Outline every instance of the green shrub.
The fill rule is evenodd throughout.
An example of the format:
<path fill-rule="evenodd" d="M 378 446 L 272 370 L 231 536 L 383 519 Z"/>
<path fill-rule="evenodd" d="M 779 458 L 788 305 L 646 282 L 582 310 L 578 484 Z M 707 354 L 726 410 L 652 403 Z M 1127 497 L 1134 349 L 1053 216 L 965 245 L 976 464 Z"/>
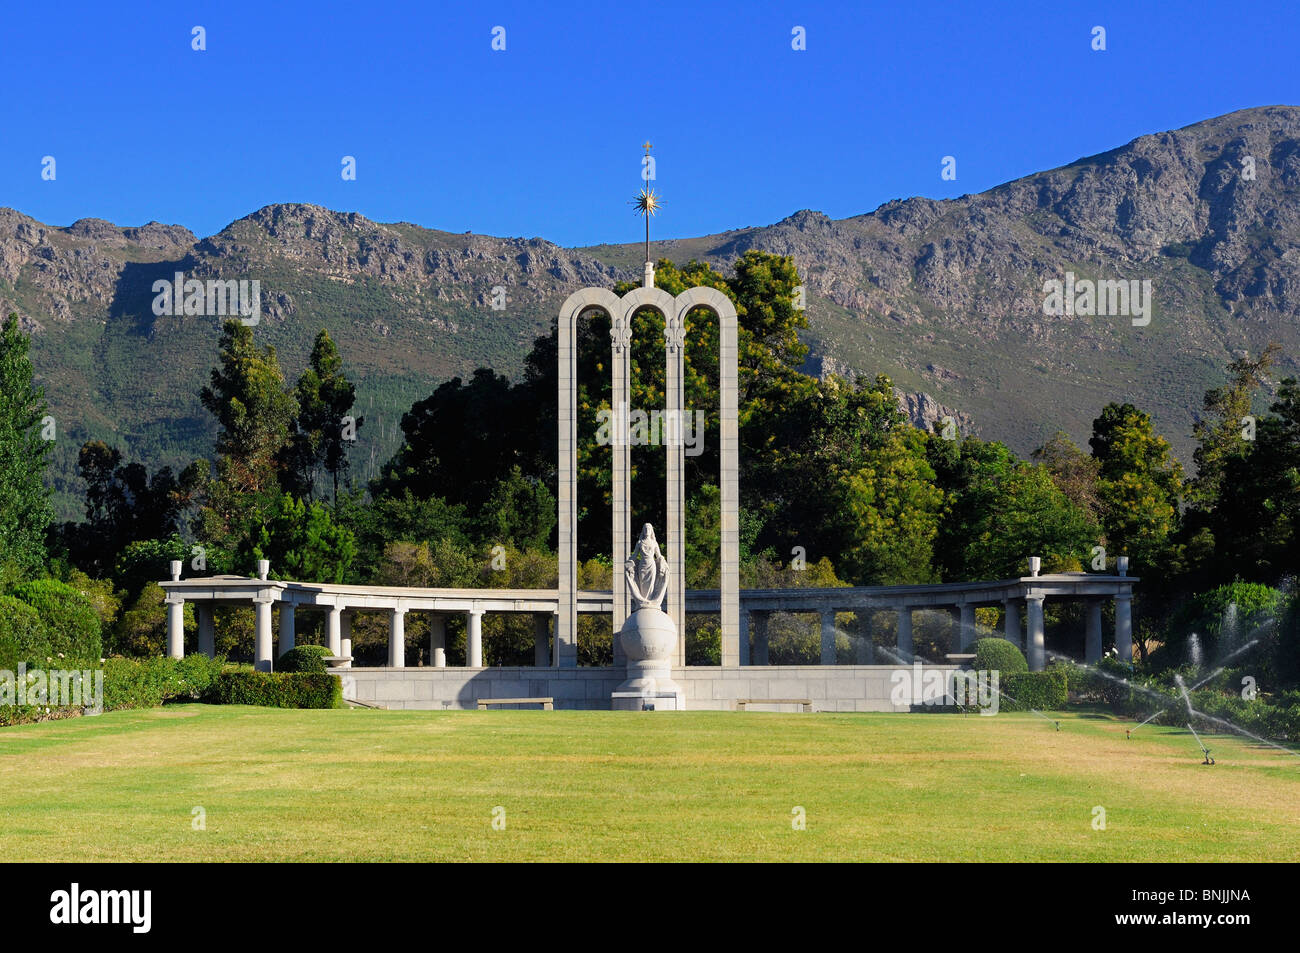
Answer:
<path fill-rule="evenodd" d="M 308 672 L 323 673 L 330 669 L 324 659 L 333 655 L 327 647 L 308 645 L 302 645 L 292 649 L 280 656 L 275 665 L 275 670 L 281 672 L 292 672 L 304 673 Z"/>
<path fill-rule="evenodd" d="M 288 708 L 320 709 L 344 707 L 340 679 L 335 675 L 318 673 L 242 672 L 223 672 L 213 683 L 205 699 L 215 704 L 236 704 Z"/>
<path fill-rule="evenodd" d="M 67 665 L 77 662 L 99 663 L 102 654 L 101 625 L 98 613 L 91 600 L 73 587 L 54 579 L 39 579 L 17 585 L 13 591 L 13 596 L 36 610 L 49 633 L 50 657 Z"/>
<path fill-rule="evenodd" d="M 1003 695 L 999 706 L 1004 710 L 1023 711 L 1032 709 L 1041 710 L 1060 710 L 1066 708 L 1068 693 L 1068 678 L 1066 668 L 1057 666 L 1042 672 L 1025 672 L 999 676 L 999 688 Z"/>
<path fill-rule="evenodd" d="M 975 642 L 975 652 L 974 669 L 978 671 L 999 671 L 1001 679 L 1011 674 L 1023 673 L 1028 671 L 1027 661 L 1020 649 L 1008 640 L 1000 638 L 983 638 Z"/>
<path fill-rule="evenodd" d="M 30 666 L 46 666 L 46 659 L 54 655 L 48 631 L 38 612 L 26 603 L 11 596 L 0 596 L 0 668 L 16 672 L 19 662 L 25 662 Z"/>
<path fill-rule="evenodd" d="M 197 700 L 206 693 L 221 671 L 224 661 L 195 653 L 182 660 L 161 657 L 145 659 L 111 658 L 104 663 L 104 709 L 155 707 L 174 699 Z"/>

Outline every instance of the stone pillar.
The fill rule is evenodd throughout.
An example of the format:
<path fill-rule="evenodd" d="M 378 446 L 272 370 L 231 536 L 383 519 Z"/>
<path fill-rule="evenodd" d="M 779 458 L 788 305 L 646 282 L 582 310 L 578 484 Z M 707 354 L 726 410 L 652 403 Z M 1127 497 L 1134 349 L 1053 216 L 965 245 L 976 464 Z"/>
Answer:
<path fill-rule="evenodd" d="M 215 642 L 214 605 L 210 602 L 201 602 L 196 605 L 198 652 L 214 659 L 216 654 Z"/>
<path fill-rule="evenodd" d="M 1131 606 L 1132 593 L 1128 592 L 1116 593 L 1114 598 L 1115 614 L 1115 643 L 1119 660 L 1125 664 L 1132 664 L 1133 654 Z"/>
<path fill-rule="evenodd" d="M 281 601 L 279 615 L 279 641 L 277 658 L 295 647 L 295 605 Z"/>
<path fill-rule="evenodd" d="M 821 648 L 820 665 L 836 665 L 836 646 L 835 609 L 823 609 L 820 614 Z"/>
<path fill-rule="evenodd" d="M 446 653 L 445 649 L 446 637 L 446 620 L 444 614 L 434 613 L 429 616 L 430 660 L 431 666 L 438 668 L 446 668 Z"/>
<path fill-rule="evenodd" d="M 910 661 L 914 653 L 913 645 L 912 614 L 911 607 L 905 606 L 897 609 L 897 636 L 896 640 L 898 653 L 905 661 Z"/>
<path fill-rule="evenodd" d="M 873 614 L 870 610 L 860 609 L 857 614 L 858 618 L 858 637 L 855 643 L 855 660 L 858 665 L 874 665 Z"/>
<path fill-rule="evenodd" d="M 535 658 L 534 665 L 539 668 L 548 667 L 550 663 L 550 651 L 548 642 L 549 628 L 549 614 L 543 613 L 536 613 L 534 617 L 535 649 Z"/>
<path fill-rule="evenodd" d="M 959 652 L 968 653 L 971 649 L 976 637 L 975 614 L 975 605 L 968 603 L 962 603 L 959 608 Z"/>
<path fill-rule="evenodd" d="M 1040 595 L 1030 595 L 1026 597 L 1028 630 L 1026 655 L 1030 671 L 1043 671 L 1046 666 L 1046 660 L 1044 636 L 1044 597 Z"/>
<path fill-rule="evenodd" d="M 719 341 L 720 527 L 720 583 L 722 662 L 724 666 L 738 664 L 739 618 L 739 514 L 738 465 L 738 337 L 736 312 L 729 298 L 713 289 L 699 289 L 712 291 L 711 302 L 718 319 Z"/>
<path fill-rule="evenodd" d="M 167 599 L 167 654 L 169 658 L 180 659 L 184 657 L 184 602 L 183 597 L 178 596 Z"/>
<path fill-rule="evenodd" d="M 1023 599 L 1005 599 L 1004 604 L 1004 638 L 1019 648 L 1023 648 L 1021 628 L 1021 613 L 1023 605 Z"/>
<path fill-rule="evenodd" d="M 751 665 L 770 665 L 769 658 L 768 624 L 770 616 L 768 612 L 754 612 L 753 617 L 753 645 L 751 657 Z"/>
<path fill-rule="evenodd" d="M 467 617 L 467 666 L 477 668 L 483 666 L 482 657 L 482 639 L 481 630 L 482 610 L 472 610 Z"/>
<path fill-rule="evenodd" d="M 1099 662 L 1102 656 L 1102 606 L 1100 600 L 1090 598 L 1087 603 L 1085 646 L 1085 662 L 1092 664 Z"/>
<path fill-rule="evenodd" d="M 350 658 L 352 654 L 352 625 L 353 613 L 345 609 L 340 618 L 340 656 Z M 352 662 L 343 662 L 341 667 L 348 668 L 352 667 Z"/>
<path fill-rule="evenodd" d="M 388 652 L 388 666 L 392 668 L 405 667 L 405 631 L 404 622 L 407 609 L 400 607 L 390 609 L 390 628 Z"/>
<path fill-rule="evenodd" d="M 335 656 L 343 655 L 342 649 L 341 630 L 343 607 L 339 605 L 327 606 L 326 621 L 326 644 L 331 654 Z"/>
<path fill-rule="evenodd" d="M 272 646 L 272 602 L 270 598 L 255 600 L 255 670 L 269 672 L 273 669 Z"/>
<path fill-rule="evenodd" d="M 613 664 L 617 666 L 625 664 L 625 657 L 619 634 L 630 610 L 628 590 L 619 571 L 631 550 L 630 517 L 631 460 L 627 429 L 630 410 L 629 356 L 631 347 L 632 315 L 631 311 L 611 315 L 611 401 L 613 420 L 611 449 L 612 559 L 614 569 L 612 630 Z"/>
<path fill-rule="evenodd" d="M 685 421 L 683 369 L 684 331 L 685 314 L 677 312 L 675 306 L 665 318 L 665 416 L 672 424 L 671 439 L 666 439 L 666 539 L 668 552 L 669 572 L 666 610 L 678 631 L 675 666 L 685 666 L 685 518 L 684 451 Z"/>

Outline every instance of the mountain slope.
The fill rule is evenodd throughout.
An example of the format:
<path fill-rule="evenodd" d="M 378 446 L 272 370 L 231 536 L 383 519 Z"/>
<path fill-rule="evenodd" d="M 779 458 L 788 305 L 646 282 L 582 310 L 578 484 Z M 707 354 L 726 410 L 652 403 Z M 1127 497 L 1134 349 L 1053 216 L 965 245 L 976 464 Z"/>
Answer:
<path fill-rule="evenodd" d="M 1292 362 L 1300 353 L 1300 108 L 1278 106 L 1249 109 L 1134 141 L 1118 149 L 953 200 L 906 199 L 843 221 L 805 210 L 771 226 L 655 244 L 654 254 L 681 262 L 696 256 L 724 270 L 751 247 L 793 256 L 806 281 L 813 370 L 890 375 L 931 418 L 941 404 L 970 414 L 978 431 L 1026 453 L 1059 428 L 1084 441 L 1092 419 L 1108 400 L 1129 400 L 1150 411 L 1185 459 L 1203 390 L 1216 384 L 1232 355 L 1279 339 Z M 180 270 L 188 278 L 259 279 L 264 313 L 256 335 L 277 347 L 288 375 L 296 375 L 320 326 L 330 328 L 359 387 L 359 410 L 368 417 L 356 463 L 361 474 L 383 461 L 396 443 L 399 415 L 442 380 L 485 364 L 510 375 L 571 290 L 640 277 L 638 243 L 564 249 L 545 241 L 446 233 L 405 223 L 383 224 L 305 204 L 266 207 L 202 241 L 178 226 L 119 227 L 93 219 L 51 228 L 12 210 L 0 210 L 0 309 L 18 311 L 34 334 L 33 356 L 60 428 L 56 452 L 60 503 L 69 512 L 76 450 L 89 436 L 106 438 L 148 464 L 180 464 L 210 447 L 212 424 L 196 397 L 214 360 L 219 318 L 153 316 L 151 284 Z M 1043 314 L 1044 283 L 1070 271 L 1080 279 L 1150 280 L 1154 305 L 1150 325 L 1136 328 L 1128 317 Z M 506 289 L 504 310 L 491 307 L 496 286 Z M 1242 173 L 1253 158 L 1254 179 Z"/>

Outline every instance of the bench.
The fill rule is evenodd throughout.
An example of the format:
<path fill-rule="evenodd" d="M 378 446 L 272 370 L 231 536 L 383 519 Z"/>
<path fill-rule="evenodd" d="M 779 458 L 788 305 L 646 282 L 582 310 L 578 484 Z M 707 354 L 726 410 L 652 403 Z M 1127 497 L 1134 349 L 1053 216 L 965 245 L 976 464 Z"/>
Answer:
<path fill-rule="evenodd" d="M 483 698 L 477 699 L 477 710 L 487 710 L 489 706 L 498 705 L 540 704 L 543 710 L 553 710 L 553 697 L 533 697 L 531 698 Z"/>
<path fill-rule="evenodd" d="M 741 711 L 746 710 L 746 706 L 752 704 L 783 705 L 801 705 L 804 712 L 812 712 L 812 703 L 811 699 L 802 698 L 798 699 L 788 698 L 744 698 L 736 700 L 736 710 Z"/>

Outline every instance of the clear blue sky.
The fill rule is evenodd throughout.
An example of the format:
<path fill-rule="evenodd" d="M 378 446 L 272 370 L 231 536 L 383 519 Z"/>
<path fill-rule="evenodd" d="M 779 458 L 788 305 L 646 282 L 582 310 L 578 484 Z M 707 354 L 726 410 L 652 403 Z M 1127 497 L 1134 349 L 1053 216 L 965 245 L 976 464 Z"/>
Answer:
<path fill-rule="evenodd" d="M 955 197 L 1117 146 L 1135 137 L 1250 106 L 1300 102 L 1295 42 L 1300 33 L 1300 3 L 1091 2 L 919 3 L 490 3 L 466 13 L 436 0 L 396 4 L 221 1 L 210 3 L 5 4 L 0 64 L 0 202 L 53 225 L 93 216 L 121 224 L 180 223 L 203 237 L 270 202 L 305 202 L 453 231 L 545 237 L 564 245 L 638 240 L 640 230 L 629 203 L 640 183 L 640 142 L 653 141 L 664 208 L 654 234 L 688 236 L 772 222 L 805 207 L 839 218 L 866 212 L 895 197 Z M 357 157 L 357 181 L 339 177 L 343 155 Z M 957 158 L 957 181 L 939 178 L 944 155 Z M 1107 29 L 1107 51 L 1089 49 L 1095 25 Z M 194 25 L 206 27 L 206 52 L 190 49 Z M 791 50 L 791 30 L 806 27 L 807 51 Z M 506 27 L 506 51 L 491 50 L 493 26 Z M 56 181 L 39 176 L 46 154 L 57 159 Z"/>

